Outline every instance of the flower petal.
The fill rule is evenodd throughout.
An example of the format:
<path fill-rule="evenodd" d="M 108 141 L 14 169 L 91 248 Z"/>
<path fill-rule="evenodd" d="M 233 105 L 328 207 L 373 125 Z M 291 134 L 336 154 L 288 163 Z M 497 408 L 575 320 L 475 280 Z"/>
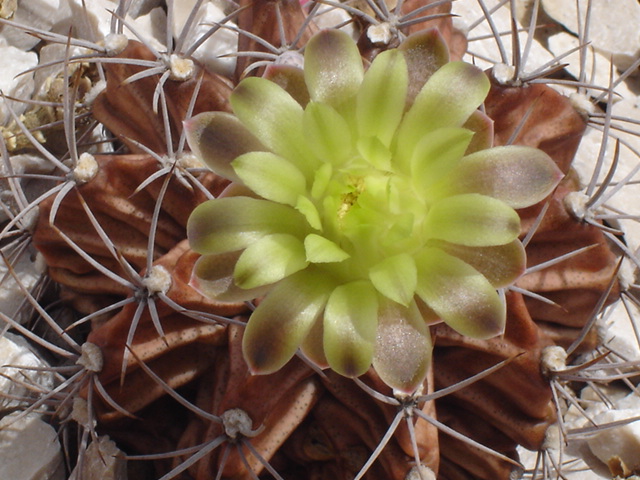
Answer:
<path fill-rule="evenodd" d="M 432 206 L 427 215 L 424 225 L 424 233 L 427 238 L 435 238 L 458 244 L 470 246 L 482 246 L 501 245 L 512 242 L 520 234 L 520 218 L 514 210 L 501 201 L 490 197 L 478 194 L 467 194 L 444 198 Z"/>
<path fill-rule="evenodd" d="M 378 307 L 377 294 L 368 281 L 355 281 L 338 287 L 331 293 L 324 312 L 323 333 L 323 341 L 325 354 L 331 368 L 339 374 L 350 377 L 356 377 L 366 372 L 371 365 L 376 337 Z"/>
<path fill-rule="evenodd" d="M 340 165 L 352 152 L 352 138 L 349 126 L 345 120 L 337 111 L 327 104 L 315 102 L 311 102 L 307 106 L 304 112 L 303 119 L 304 130 L 311 150 L 321 159 L 326 162 Z"/>
<path fill-rule="evenodd" d="M 494 122 L 490 117 L 480 110 L 476 110 L 470 116 L 463 126 L 466 129 L 471 130 L 474 134 L 471 142 L 466 152 L 465 152 L 467 156 L 474 152 L 491 148 L 493 146 L 494 138 Z"/>
<path fill-rule="evenodd" d="M 361 57 L 355 42 L 344 32 L 334 29 L 320 31 L 310 39 L 305 48 L 305 65 L 304 69 L 305 79 L 312 100 L 327 103 L 336 109 L 356 95 L 362 81 L 364 71 Z"/>
<path fill-rule="evenodd" d="M 237 261 L 242 251 L 235 251 L 212 255 L 206 255 L 201 257 L 196 261 L 190 283 L 190 285 L 207 297 L 222 302 L 234 303 L 248 301 L 264 295 L 267 291 L 269 287 L 265 287 L 252 289 L 244 289 L 237 286 L 234 280 L 233 272 Z"/>
<path fill-rule="evenodd" d="M 307 359 L 314 363 L 318 368 L 323 369 L 329 368 L 329 364 L 324 351 L 324 345 L 323 341 L 324 333 L 323 321 L 315 321 L 313 324 L 309 332 L 300 346 L 300 349 L 303 355 L 307 357 Z"/>
<path fill-rule="evenodd" d="M 253 133 L 263 144 L 275 153 L 294 163 L 306 175 L 311 173 L 315 170 L 316 164 L 313 156 L 306 145 L 306 141 L 303 133 L 302 124 L 303 109 L 288 93 L 274 83 L 262 78 L 250 77 L 243 80 L 236 88 L 230 97 L 230 101 L 234 112 L 247 129 Z"/>
<path fill-rule="evenodd" d="M 476 192 L 499 199 L 514 208 L 523 208 L 534 204 L 545 198 L 556 187 L 563 175 L 556 165 L 547 154 L 540 150 L 534 148 L 522 146 L 503 146 L 480 151 L 466 157 L 462 160 L 448 178 L 444 179 L 442 184 L 434 186 L 432 190 L 434 195 L 449 195 L 472 192 Z"/>
<path fill-rule="evenodd" d="M 445 65 L 434 73 L 417 96 L 412 107 L 405 115 L 399 128 L 397 143 L 397 153 L 400 161 L 408 162 L 417 143 L 425 134 L 437 128 L 462 126 L 470 116 L 484 100 L 490 87 L 489 81 L 485 74 L 478 68 L 463 62 L 452 62 Z"/>
<path fill-rule="evenodd" d="M 438 240 L 430 240 L 428 244 L 462 260 L 480 272 L 496 288 L 506 287 L 514 283 L 524 272 L 526 268 L 526 254 L 522 243 L 517 239 L 509 243 L 502 245 L 482 247 L 469 247 Z"/>
<path fill-rule="evenodd" d="M 295 206 L 299 196 L 305 193 L 306 181 L 304 176 L 296 166 L 281 157 L 270 152 L 251 152 L 240 156 L 232 162 L 232 166 L 238 176 L 246 186 L 262 197 L 272 201 Z"/>
<path fill-rule="evenodd" d="M 187 223 L 187 232 L 191 248 L 195 251 L 202 254 L 211 254 L 239 250 L 245 248 L 266 235 L 276 233 L 290 233 L 303 234 L 308 227 L 304 218 L 300 213 L 290 207 L 265 200 L 246 197 L 227 197 L 212 200 L 202 203 L 194 209 Z"/>
<path fill-rule="evenodd" d="M 194 154 L 209 168 L 215 173 L 233 181 L 240 181 L 230 164 L 238 156 L 251 151 L 262 151 L 266 149 L 254 135 L 233 115 L 223 112 L 205 112 L 197 115 L 184 122 L 187 141 Z"/>
<path fill-rule="evenodd" d="M 243 337 L 243 354 L 251 372 L 255 374 L 268 374 L 277 371 L 289 361 L 320 315 L 334 286 L 322 275 L 315 274 L 309 269 L 305 269 L 278 283 L 258 306 L 250 318 Z"/>
<path fill-rule="evenodd" d="M 494 288 L 485 277 L 465 262 L 436 248 L 426 248 L 415 257 L 418 268 L 418 278 L 417 293 L 448 325 L 458 332 L 473 338 L 486 339 L 503 333 L 506 320 L 506 308 Z"/>
<path fill-rule="evenodd" d="M 325 263 L 340 262 L 350 257 L 349 254 L 342 250 L 338 245 L 324 237 L 316 234 L 308 234 L 304 241 L 304 245 L 306 252 L 306 257 L 309 262 L 318 263 Z"/>
<path fill-rule="evenodd" d="M 284 64 L 277 64 L 271 63 L 266 69 L 262 77 L 277 84 L 288 93 L 302 106 L 306 106 L 309 101 L 309 94 L 305 83 L 303 70 L 295 66 Z"/>
<path fill-rule="evenodd" d="M 364 76 L 356 101 L 356 116 L 359 135 L 367 137 L 375 137 L 388 148 L 402 117 L 405 107 L 405 101 L 408 85 L 408 77 L 407 66 L 403 54 L 395 49 L 382 52 L 376 57 Z"/>
<path fill-rule="evenodd" d="M 369 277 L 374 287 L 383 295 L 392 300 L 405 306 L 409 304 L 414 297 L 417 280 L 417 270 L 412 256 L 405 253 L 386 258 L 372 267 L 369 273 Z"/>
<path fill-rule="evenodd" d="M 380 377 L 386 384 L 403 393 L 411 394 L 423 383 L 431 363 L 432 348 L 431 335 L 414 301 L 409 306 L 405 307 L 387 299 L 381 299 L 378 315 L 378 329 L 373 361 L 373 366 Z"/>
<path fill-rule="evenodd" d="M 404 53 L 409 73 L 409 87 L 407 97 L 407 105 L 413 104 L 415 98 L 425 84 L 435 71 L 439 69 L 449 61 L 449 53 L 448 48 L 439 30 L 434 28 L 417 32 L 406 38 L 397 49 Z"/>
<path fill-rule="evenodd" d="M 417 189 L 424 191 L 429 190 L 431 186 L 452 170 L 463 156 L 471 141 L 474 132 L 461 128 L 442 128 L 426 134 L 415 147 L 411 161 L 411 176 Z"/>
<path fill-rule="evenodd" d="M 249 289 L 271 284 L 276 282 L 306 267 L 308 263 L 305 258 L 305 251 L 302 242 L 297 238 L 288 234 L 274 234 L 265 236 L 248 246 L 240 256 L 234 270 L 234 280 L 239 287 Z"/>

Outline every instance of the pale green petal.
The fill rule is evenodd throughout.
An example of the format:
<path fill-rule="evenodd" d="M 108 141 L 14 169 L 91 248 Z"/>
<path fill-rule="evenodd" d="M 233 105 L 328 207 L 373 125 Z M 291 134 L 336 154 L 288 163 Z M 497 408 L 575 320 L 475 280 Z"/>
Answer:
<path fill-rule="evenodd" d="M 332 29 L 321 31 L 310 39 L 305 48 L 305 65 L 304 69 L 305 79 L 312 101 L 329 103 L 332 107 L 337 108 L 354 97 L 361 85 L 364 72 L 361 56 L 355 42 L 345 33 L 338 30 Z"/>
<path fill-rule="evenodd" d="M 306 269 L 278 283 L 259 305 L 250 318 L 243 337 L 243 354 L 251 372 L 255 374 L 268 374 L 277 371 L 290 360 L 311 329 L 314 322 L 318 320 L 334 285 L 323 276 Z"/>
<path fill-rule="evenodd" d="M 381 299 L 378 315 L 378 324 L 377 337 L 373 361 L 373 365 L 377 373 L 384 382 L 395 390 L 408 394 L 414 393 L 426 378 L 431 363 L 432 349 L 432 343 L 429 329 L 422 318 L 414 301 L 407 307 L 386 299 Z"/>
<path fill-rule="evenodd" d="M 315 205 L 311 200 L 304 196 L 300 196 L 297 200 L 295 207 L 306 219 L 309 225 L 313 228 L 317 230 L 321 230 L 322 226 L 320 216 L 318 211 Z"/>
<path fill-rule="evenodd" d="M 372 267 L 369 273 L 370 280 L 377 290 L 383 295 L 392 300 L 407 307 L 415 295 L 415 290 L 417 282 L 417 272 L 415 263 L 411 255 L 407 254 L 399 254 L 394 256 L 386 258 Z"/>
<path fill-rule="evenodd" d="M 526 257 L 525 250 L 521 242 L 517 239 L 509 243 L 502 245 L 483 247 L 469 247 L 450 243 L 440 240 L 430 240 L 428 244 L 439 249 L 464 261 L 486 277 L 491 284 L 497 288 L 507 287 L 512 284 L 524 273 L 526 266 Z"/>
<path fill-rule="evenodd" d="M 308 227 L 305 218 L 293 208 L 265 200 L 246 197 L 227 197 L 211 200 L 203 203 L 196 207 L 189 218 L 187 225 L 187 233 L 191 248 L 195 251 L 202 254 L 212 254 L 239 250 L 245 248 L 266 235 L 277 233 L 287 233 L 303 235 Z"/>
<path fill-rule="evenodd" d="M 312 102 L 305 109 L 303 117 L 303 126 L 310 149 L 314 152 L 316 156 L 324 161 L 338 165 L 344 162 L 352 153 L 352 136 L 348 125 L 344 118 L 334 109 L 330 105 L 322 103 Z"/>
<path fill-rule="evenodd" d="M 424 233 L 427 238 L 433 238 L 468 246 L 484 246 L 501 245 L 512 242 L 520 234 L 520 219 L 515 210 L 499 200 L 479 194 L 467 194 L 444 198 L 432 206 L 427 215 L 424 226 Z"/>
<path fill-rule="evenodd" d="M 434 73 L 417 96 L 413 105 L 404 117 L 400 125 L 397 141 L 397 154 L 400 162 L 408 162 L 417 143 L 425 134 L 437 128 L 462 126 L 484 100 L 489 90 L 490 84 L 485 74 L 478 68 L 463 62 L 450 62 Z"/>
<path fill-rule="evenodd" d="M 357 281 L 337 287 L 330 296 L 325 309 L 323 327 L 323 341 L 325 354 L 331 368 L 339 374 L 350 377 L 356 377 L 366 372 L 371 364 L 376 336 L 378 305 L 376 292 L 369 282 L 363 281 Z"/>
<path fill-rule="evenodd" d="M 433 193 L 436 196 L 450 195 L 462 193 L 476 192 L 499 199 L 514 208 L 523 208 L 539 202 L 552 192 L 562 177 L 562 173 L 548 155 L 539 149 L 522 146 L 503 146 L 480 151 L 468 156 L 463 159 L 449 177 L 443 180 L 441 184 L 434 186 Z"/>
<path fill-rule="evenodd" d="M 296 166 L 281 157 L 270 152 L 251 152 L 240 156 L 232 162 L 232 167 L 245 185 L 264 198 L 276 202 L 295 206 L 299 196 L 305 193 L 306 187 L 306 181 L 304 176 Z"/>
<path fill-rule="evenodd" d="M 251 77 L 243 80 L 235 89 L 230 98 L 231 104 L 236 115 L 249 131 L 255 135 L 263 144 L 275 153 L 292 162 L 306 175 L 311 175 L 317 165 L 316 161 L 307 146 L 302 124 L 303 108 L 289 94 L 277 85 L 263 78 Z"/>
<path fill-rule="evenodd" d="M 356 116 L 359 135 L 377 138 L 388 148 L 404 112 L 406 95 L 408 86 L 408 77 L 407 66 L 403 54 L 395 49 L 382 52 L 376 57 L 365 75 L 356 99 Z"/>
<path fill-rule="evenodd" d="M 494 288 L 485 277 L 465 262 L 436 248 L 425 248 L 416 258 L 418 273 L 417 293 L 448 325 L 461 334 L 474 338 L 487 339 L 503 333 L 506 320 L 506 308 Z"/>
<path fill-rule="evenodd" d="M 261 151 L 266 149 L 255 136 L 233 115 L 223 112 L 205 112 L 195 116 L 184 122 L 186 135 L 189 146 L 193 152 L 206 166 L 219 175 L 233 181 L 240 181 L 230 164 L 238 156 L 251 151 Z"/>
<path fill-rule="evenodd" d="M 349 254 L 340 248 L 338 245 L 324 237 L 316 234 L 308 234 L 304 241 L 304 245 L 306 252 L 306 257 L 309 262 L 318 263 L 325 263 L 340 262 L 350 257 Z"/>
<path fill-rule="evenodd" d="M 287 234 L 275 234 L 265 236 L 248 246 L 240 256 L 234 270 L 235 283 L 240 287 L 250 289 L 274 283 L 304 268 L 308 265 L 303 244 L 298 238 Z"/>
<path fill-rule="evenodd" d="M 270 286 L 252 289 L 242 289 L 236 285 L 233 274 L 236 263 L 242 251 L 236 251 L 212 255 L 206 255 L 201 257 L 196 261 L 190 283 L 190 285 L 207 297 L 217 301 L 223 302 L 234 303 L 248 301 L 264 295 Z"/>
<path fill-rule="evenodd" d="M 418 143 L 412 155 L 411 164 L 411 176 L 419 193 L 427 194 L 431 186 L 452 170 L 453 170 L 465 153 L 474 133 L 466 129 L 453 127 L 438 129 L 425 135 Z"/>

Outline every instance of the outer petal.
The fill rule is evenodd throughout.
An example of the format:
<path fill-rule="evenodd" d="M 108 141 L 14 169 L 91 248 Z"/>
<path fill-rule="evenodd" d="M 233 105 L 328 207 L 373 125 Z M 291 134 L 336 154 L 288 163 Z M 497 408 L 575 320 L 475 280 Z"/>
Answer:
<path fill-rule="evenodd" d="M 213 255 L 206 255 L 199 258 L 195 265 L 190 285 L 207 297 L 222 302 L 229 302 L 233 303 L 247 301 L 264 295 L 268 290 L 269 286 L 252 289 L 242 289 L 236 285 L 233 274 L 236 263 L 242 251 L 236 251 Z"/>
<path fill-rule="evenodd" d="M 435 196 L 475 192 L 490 196 L 499 199 L 514 208 L 523 208 L 534 204 L 545 198 L 556 187 L 563 175 L 556 165 L 547 154 L 540 150 L 529 147 L 519 146 L 503 146 L 477 152 L 464 158 L 448 178 L 444 179 L 441 184 L 434 186 L 432 191 Z"/>
<path fill-rule="evenodd" d="M 485 277 L 465 262 L 436 248 L 426 248 L 415 258 L 419 271 L 417 293 L 447 324 L 460 333 L 475 338 L 486 339 L 503 333 L 506 320 L 506 308 L 494 288 Z"/>
<path fill-rule="evenodd" d="M 331 29 L 321 31 L 309 40 L 305 48 L 305 65 L 304 69 L 305 79 L 312 100 L 327 103 L 335 108 L 339 107 L 347 101 L 354 97 L 358 90 L 362 81 L 364 71 L 361 57 L 356 45 L 349 35 L 339 30 Z"/>
<path fill-rule="evenodd" d="M 203 112 L 184 122 L 187 140 L 192 151 L 209 168 L 217 174 L 233 181 L 240 181 L 230 164 L 238 156 L 251 151 L 262 151 L 267 148 L 233 115 L 223 112 Z"/>
<path fill-rule="evenodd" d="M 232 166 L 239 177 L 246 186 L 262 197 L 272 201 L 295 206 L 299 196 L 305 193 L 306 187 L 306 181 L 304 176 L 297 167 L 288 161 L 270 152 L 249 152 L 237 158 L 232 162 Z"/>
<path fill-rule="evenodd" d="M 404 53 L 408 68 L 409 76 L 409 87 L 407 99 L 408 105 L 411 105 L 419 92 L 428 80 L 433 74 L 437 70 L 449 61 L 449 52 L 446 44 L 438 29 L 432 28 L 433 29 L 423 30 L 415 33 L 406 38 L 398 48 L 398 49 Z"/>
<path fill-rule="evenodd" d="M 305 258 L 305 252 L 302 242 L 297 238 L 288 234 L 275 234 L 265 236 L 248 246 L 240 256 L 234 270 L 234 278 L 237 285 L 242 288 L 254 288 L 274 283 L 306 267 L 308 263 Z"/>
<path fill-rule="evenodd" d="M 248 322 L 243 339 L 243 354 L 252 374 L 268 374 L 277 371 L 289 361 L 321 313 L 334 286 L 321 275 L 314 275 L 311 270 L 306 269 L 278 283 L 254 312 Z"/>
<path fill-rule="evenodd" d="M 276 233 L 284 233 L 303 234 L 308 227 L 304 217 L 293 208 L 264 200 L 245 197 L 227 197 L 211 200 L 200 204 L 192 213 L 187 224 L 187 232 L 191 248 L 198 253 L 211 254 L 239 250 L 245 248 L 266 235 Z"/>
<path fill-rule="evenodd" d="M 388 385 L 395 389 L 408 394 L 413 393 L 420 385 L 426 377 L 431 361 L 432 348 L 431 335 L 414 301 L 407 308 L 386 299 L 381 299 L 377 337 L 373 365 L 381 379 Z"/>
<path fill-rule="evenodd" d="M 430 240 L 428 244 L 439 249 L 464 261 L 486 277 L 489 282 L 496 288 L 506 287 L 512 284 L 524 273 L 526 266 L 526 257 L 525 250 L 521 242 L 517 239 L 504 245 L 481 247 L 469 247 L 438 240 Z"/>
<path fill-rule="evenodd" d="M 243 80 L 236 88 L 230 98 L 234 112 L 243 124 L 267 147 L 275 153 L 293 162 L 303 173 L 311 175 L 316 166 L 311 153 L 307 147 L 302 128 L 302 122 L 303 108 L 289 94 L 277 85 L 263 78 L 251 77 Z"/>
<path fill-rule="evenodd" d="M 478 68 L 463 62 L 452 62 L 445 65 L 434 73 L 417 96 L 413 105 L 404 118 L 399 128 L 397 143 L 397 152 L 401 161 L 408 162 L 412 152 L 420 138 L 430 131 L 437 128 L 462 126 L 470 116 L 484 100 L 490 87 L 489 81 L 485 74 Z"/>
<path fill-rule="evenodd" d="M 357 95 L 356 114 L 358 129 L 360 136 L 377 138 L 388 148 L 404 112 L 406 95 L 408 86 L 408 76 L 407 67 L 403 54 L 397 50 L 393 49 L 380 53 L 375 59 L 366 73 L 359 91 Z"/>
<path fill-rule="evenodd" d="M 323 323 L 324 329 L 323 336 L 324 352 L 331 368 L 341 375 L 352 377 L 356 377 L 366 372 L 371 364 L 376 336 L 378 307 L 377 294 L 368 281 L 356 281 L 336 288 L 329 297 L 325 310 Z"/>
<path fill-rule="evenodd" d="M 424 226 L 424 235 L 428 238 L 435 238 L 458 244 L 470 246 L 481 246 L 502 245 L 511 242 L 517 238 L 520 232 L 520 218 L 514 210 L 499 200 L 479 194 L 466 194 L 446 198 L 433 205 L 427 215 Z"/>

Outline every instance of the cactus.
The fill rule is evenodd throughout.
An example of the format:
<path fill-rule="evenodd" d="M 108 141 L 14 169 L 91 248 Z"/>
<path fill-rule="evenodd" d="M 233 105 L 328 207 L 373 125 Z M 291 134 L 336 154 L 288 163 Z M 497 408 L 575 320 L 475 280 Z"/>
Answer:
<path fill-rule="evenodd" d="M 502 61 L 485 72 L 460 60 L 475 43 L 452 23 L 451 1 L 302 2 L 291 0 L 225 2 L 218 22 L 196 37 L 198 0 L 178 33 L 171 32 L 179 3 L 167 1 L 166 51 L 160 51 L 146 38 L 126 39 L 128 1 L 118 2 L 109 35 L 100 43 L 3 19 L 4 27 L 31 32 L 58 49 L 55 76 L 59 98 L 34 103 L 23 115 L 13 111 L 3 133 L 3 255 L 8 272 L 1 282 L 16 284 L 21 301 L 15 311 L 0 314 L 8 329 L 25 337 L 48 365 L 54 384 L 41 385 L 30 376 L 13 380 L 23 393 L 11 394 L 17 419 L 42 411 L 56 428 L 66 451 L 64 478 L 206 479 L 211 478 L 467 479 L 554 478 L 569 468 L 556 460 L 556 427 L 565 441 L 598 431 L 598 425 L 572 430 L 564 425 L 568 410 L 583 410 L 579 392 L 586 384 L 605 399 L 604 384 L 638 375 L 638 367 L 601 340 L 598 328 L 615 305 L 626 306 L 632 328 L 638 288 L 620 269 L 636 271 L 640 264 L 617 222 L 637 217 L 608 204 L 618 191 L 632 185 L 635 169 L 620 180 L 616 170 L 622 150 L 634 151 L 616 132 L 630 120 L 613 116 L 614 82 L 597 92 L 584 78 L 561 80 L 561 58 L 536 70 L 527 69 L 512 5 L 514 56 L 510 63 L 497 30 L 493 30 Z M 601 151 L 585 187 L 572 164 L 587 127 L 601 130 Z M 226 54 L 235 58 L 235 67 L 201 64 L 197 51 L 218 34 L 238 35 Z M 19 269 L 31 252 L 45 265 L 29 286 Z M 636 468 L 620 455 L 608 463 L 613 475 L 628 475 Z M 523 448 L 537 453 L 538 460 L 526 472 L 519 456 Z M 29 154 L 40 161 L 32 170 L 16 170 Z M 553 89 L 557 82 L 576 90 L 571 99 Z M 492 11 L 480 0 L 487 24 L 504 3 Z M 529 37 L 534 35 L 538 2 L 534 2 Z M 606 148 L 613 141 L 616 148 L 610 160 Z"/>

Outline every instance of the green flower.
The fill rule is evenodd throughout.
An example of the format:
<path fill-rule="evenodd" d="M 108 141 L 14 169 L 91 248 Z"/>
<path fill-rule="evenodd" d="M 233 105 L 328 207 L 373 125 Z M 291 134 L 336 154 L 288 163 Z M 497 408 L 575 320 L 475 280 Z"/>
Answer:
<path fill-rule="evenodd" d="M 516 146 L 491 148 L 491 121 L 477 110 L 489 90 L 489 82 L 481 70 L 463 62 L 448 62 L 438 34 L 429 31 L 409 38 L 399 48 L 380 53 L 366 71 L 355 43 L 344 33 L 329 29 L 314 36 L 305 48 L 304 72 L 290 68 L 266 72 L 288 90 L 265 78 L 244 79 L 230 97 L 234 115 L 216 112 L 197 115 L 186 124 L 190 147 L 213 171 L 234 181 L 225 194 L 196 208 L 188 222 L 188 235 L 192 248 L 203 255 L 195 267 L 194 285 L 207 295 L 223 301 L 248 300 L 266 295 L 250 317 L 243 339 L 244 356 L 254 374 L 279 370 L 299 349 L 322 368 L 329 366 L 344 376 L 361 376 L 372 364 L 382 379 L 396 390 L 411 393 L 425 378 L 431 356 L 430 323 L 442 320 L 462 334 L 483 339 L 503 333 L 506 307 L 497 290 L 511 284 L 525 269 L 525 253 L 519 239 L 520 221 L 515 209 L 535 204 L 550 193 L 562 175 L 548 156 L 539 150 Z"/>

